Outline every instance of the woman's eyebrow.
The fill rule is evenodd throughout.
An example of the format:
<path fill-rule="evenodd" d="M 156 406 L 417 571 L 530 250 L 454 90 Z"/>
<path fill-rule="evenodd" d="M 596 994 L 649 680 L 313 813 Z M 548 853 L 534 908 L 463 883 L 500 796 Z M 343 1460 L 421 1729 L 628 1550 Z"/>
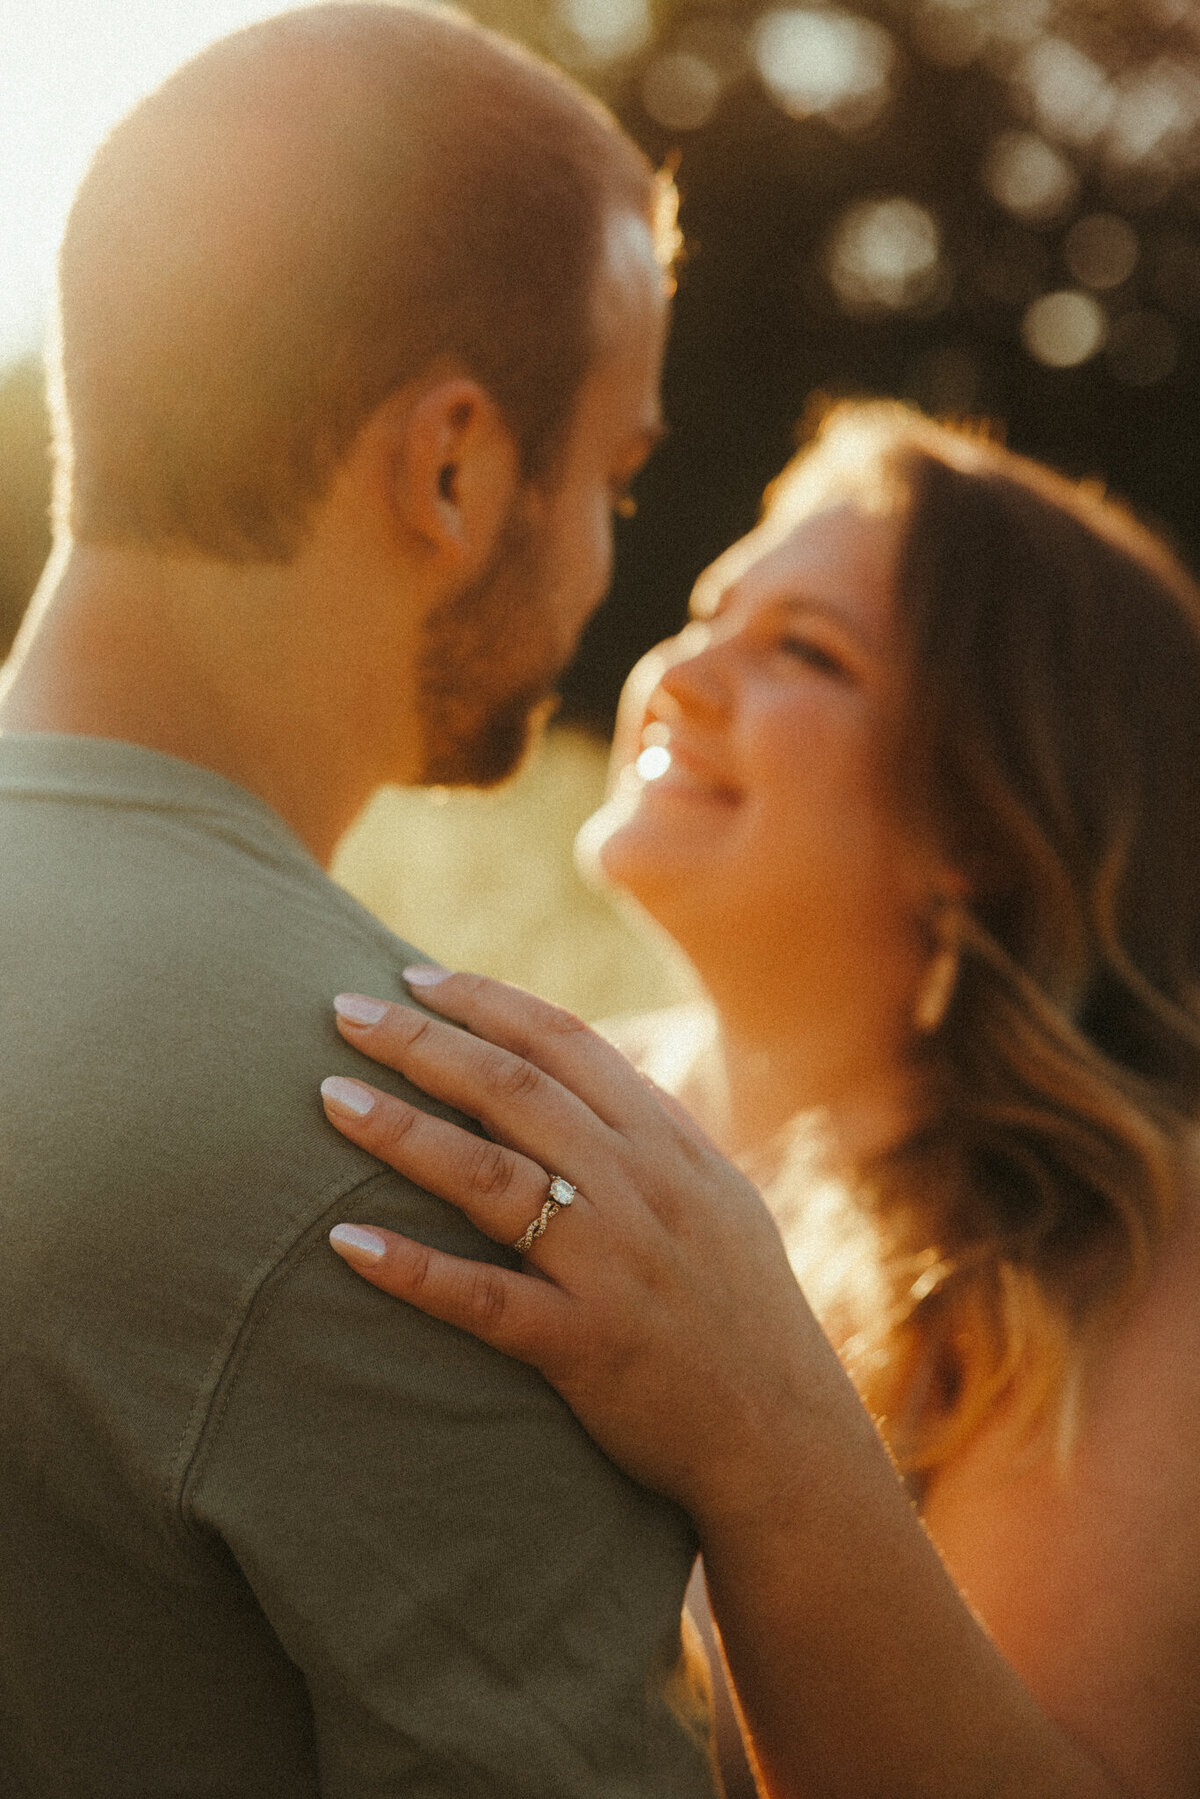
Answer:
<path fill-rule="evenodd" d="M 859 627 L 839 608 L 803 593 L 785 592 L 763 600 L 763 607 L 824 620 L 843 632 L 868 655 L 878 654 L 877 648 L 865 638 Z M 690 601 L 688 614 L 690 621 L 711 622 L 719 617 L 737 600 L 737 580 L 723 587 L 710 602 L 701 584 Z"/>
<path fill-rule="evenodd" d="M 838 607 L 801 596 L 792 595 L 783 599 L 783 609 L 798 619 L 817 620 L 831 626 L 846 647 L 852 664 L 856 665 L 860 675 L 877 675 L 886 665 L 886 654 L 884 646 L 865 634 L 861 626 Z"/>
<path fill-rule="evenodd" d="M 859 626 L 839 607 L 803 594 L 782 594 L 773 603 L 790 611 L 820 618 L 835 625 L 866 646 Z"/>

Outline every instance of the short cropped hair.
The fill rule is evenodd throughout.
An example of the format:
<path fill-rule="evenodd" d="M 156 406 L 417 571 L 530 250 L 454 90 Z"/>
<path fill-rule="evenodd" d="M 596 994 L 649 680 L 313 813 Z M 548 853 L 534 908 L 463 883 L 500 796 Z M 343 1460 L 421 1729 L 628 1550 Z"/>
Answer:
<path fill-rule="evenodd" d="M 302 540 L 307 517 L 366 418 L 391 393 L 443 357 L 456 359 L 490 392 L 515 435 L 526 479 L 549 478 L 593 351 L 592 303 L 608 215 L 626 208 L 654 223 L 659 190 L 651 167 L 606 111 L 558 71 L 453 11 L 420 5 L 333 3 L 283 13 L 216 42 L 177 71 L 118 125 L 96 155 L 70 212 L 60 255 L 57 359 L 59 519 L 77 539 L 244 560 L 290 560 Z"/>

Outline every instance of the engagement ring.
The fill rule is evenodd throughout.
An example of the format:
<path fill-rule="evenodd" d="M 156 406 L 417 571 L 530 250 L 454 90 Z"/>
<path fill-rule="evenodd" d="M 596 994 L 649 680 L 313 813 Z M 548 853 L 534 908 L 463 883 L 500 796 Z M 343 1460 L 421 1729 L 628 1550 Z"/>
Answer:
<path fill-rule="evenodd" d="M 526 1253 L 534 1241 L 543 1234 L 549 1222 L 559 1211 L 571 1205 L 577 1191 L 576 1187 L 561 1176 L 553 1176 L 550 1181 L 548 1194 L 537 1217 L 532 1221 L 523 1234 L 512 1246 L 520 1253 Z"/>

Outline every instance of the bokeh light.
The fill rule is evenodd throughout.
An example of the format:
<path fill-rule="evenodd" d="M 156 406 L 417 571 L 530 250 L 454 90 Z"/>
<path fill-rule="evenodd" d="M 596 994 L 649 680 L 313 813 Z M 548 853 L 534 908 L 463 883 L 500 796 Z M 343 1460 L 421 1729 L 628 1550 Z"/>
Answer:
<path fill-rule="evenodd" d="M 937 296 L 942 272 L 940 227 L 929 209 L 907 196 L 862 201 L 851 206 L 837 225 L 828 253 L 829 279 L 844 307 L 857 312 L 910 310 L 924 306 Z"/>
<path fill-rule="evenodd" d="M 1086 145 L 1094 141 L 1108 124 L 1116 104 L 1116 94 L 1103 67 L 1065 38 L 1046 36 L 1030 47 L 1018 75 L 1043 128 L 1052 136 L 1073 144 Z"/>
<path fill-rule="evenodd" d="M 754 58 L 765 86 L 782 109 L 798 119 L 821 113 L 835 122 L 857 127 L 870 123 L 886 105 L 895 53 L 893 39 L 882 25 L 851 13 L 833 9 L 788 8 L 769 12 L 759 21 L 754 38 Z"/>
<path fill-rule="evenodd" d="M 984 185 L 998 203 L 1017 218 L 1030 223 L 1047 222 L 1059 216 L 1074 200 L 1078 186 L 1078 179 L 1072 164 L 1041 136 L 1031 132 L 1011 130 L 999 134 L 990 145 L 983 172 Z"/>
<path fill-rule="evenodd" d="M 720 73 L 707 58 L 687 49 L 675 49 L 657 56 L 648 64 L 641 82 L 641 101 L 648 115 L 669 131 L 690 131 L 699 129 L 709 122 L 719 102 L 723 85 Z"/>
<path fill-rule="evenodd" d="M 587 58 L 603 61 L 634 54 L 645 45 L 651 34 L 652 24 L 646 0 L 561 0 L 562 22 Z"/>
<path fill-rule="evenodd" d="M 1123 217 L 1109 213 L 1097 213 L 1080 218 L 1069 230 L 1064 241 L 1064 257 L 1071 273 L 1082 286 L 1102 291 L 1118 287 L 1130 278 L 1137 264 L 1140 246 L 1137 233 Z"/>
<path fill-rule="evenodd" d="M 1040 297 L 1029 306 L 1022 321 L 1022 337 L 1028 351 L 1035 359 L 1050 368 L 1061 369 L 1074 368 L 1085 362 L 1103 347 L 1107 332 L 1107 320 L 1103 309 L 1092 295 L 1076 290 L 1060 290 Z"/>
<path fill-rule="evenodd" d="M 1200 70 L 1162 60 L 1128 80 L 1117 98 L 1106 144 L 1108 158 L 1120 166 L 1180 156 L 1185 140 L 1194 134 L 1200 121 Z"/>

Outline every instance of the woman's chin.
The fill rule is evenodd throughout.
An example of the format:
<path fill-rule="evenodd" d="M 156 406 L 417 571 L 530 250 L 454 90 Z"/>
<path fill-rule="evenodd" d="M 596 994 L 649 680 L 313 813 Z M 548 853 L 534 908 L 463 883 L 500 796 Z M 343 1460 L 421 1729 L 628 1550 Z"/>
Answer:
<path fill-rule="evenodd" d="M 574 845 L 575 866 L 582 879 L 594 889 L 604 891 L 619 883 L 619 877 L 612 874 L 609 867 L 610 846 L 613 838 L 620 835 L 629 823 L 632 812 L 636 807 L 636 796 L 617 789 L 600 808 L 586 819 L 577 833 Z"/>
<path fill-rule="evenodd" d="M 695 841 L 682 840 L 639 804 L 639 793 L 618 790 L 582 825 L 575 841 L 575 861 L 580 874 L 595 889 L 626 894 L 669 932 L 681 902 L 685 911 L 688 890 L 694 891 L 697 873 Z"/>

